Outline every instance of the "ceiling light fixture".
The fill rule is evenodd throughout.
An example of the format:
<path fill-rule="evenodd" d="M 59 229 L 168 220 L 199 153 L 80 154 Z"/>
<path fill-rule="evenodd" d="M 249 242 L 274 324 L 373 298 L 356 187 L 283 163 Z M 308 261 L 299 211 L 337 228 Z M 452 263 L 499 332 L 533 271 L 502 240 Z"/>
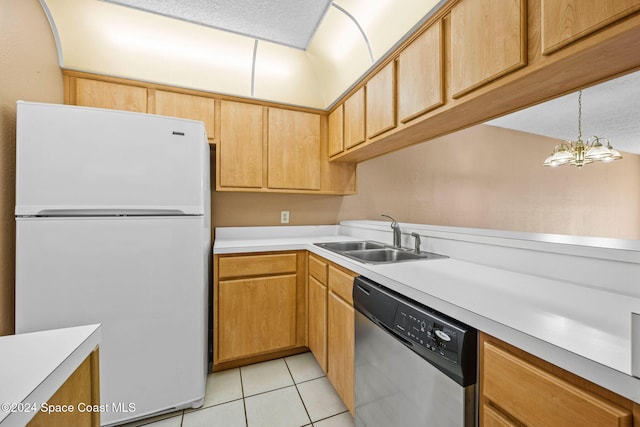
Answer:
<path fill-rule="evenodd" d="M 579 168 L 594 161 L 610 162 L 616 160 L 621 159 L 622 155 L 612 147 L 608 139 L 595 136 L 588 138 L 585 144 L 582 140 L 581 120 L 582 108 L 582 92 L 580 89 L 578 99 L 578 137 L 577 141 L 564 140 L 561 144 L 555 146 L 554 150 L 550 156 L 544 161 L 543 166 L 554 167 L 570 164 Z"/>

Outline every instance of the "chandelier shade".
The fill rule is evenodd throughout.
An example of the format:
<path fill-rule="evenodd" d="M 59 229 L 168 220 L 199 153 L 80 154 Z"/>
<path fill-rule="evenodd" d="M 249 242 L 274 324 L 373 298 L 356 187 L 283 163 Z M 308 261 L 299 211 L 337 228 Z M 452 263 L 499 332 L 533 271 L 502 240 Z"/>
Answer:
<path fill-rule="evenodd" d="M 622 155 L 612 147 L 608 139 L 595 136 L 591 136 L 585 143 L 582 139 L 581 121 L 582 119 L 582 92 L 580 90 L 578 100 L 578 139 L 575 141 L 566 140 L 556 146 L 550 156 L 545 159 L 542 166 L 551 167 L 563 166 L 567 164 L 574 165 L 580 168 L 595 161 L 608 162 L 621 159 Z"/>

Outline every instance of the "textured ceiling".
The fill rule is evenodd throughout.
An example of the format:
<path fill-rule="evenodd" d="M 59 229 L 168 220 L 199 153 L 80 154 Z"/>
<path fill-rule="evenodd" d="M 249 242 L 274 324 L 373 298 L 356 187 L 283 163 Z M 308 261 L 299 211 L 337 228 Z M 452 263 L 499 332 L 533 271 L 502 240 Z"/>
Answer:
<path fill-rule="evenodd" d="M 640 155 L 640 72 L 636 72 L 583 90 L 582 101 L 582 134 L 584 142 L 591 135 L 607 138 L 615 149 Z M 578 93 L 576 92 L 487 122 L 487 124 L 560 139 L 576 140 L 578 136 Z M 550 152 L 554 147 L 549 147 Z"/>
<path fill-rule="evenodd" d="M 300 49 L 306 49 L 332 0 L 170 0 L 103 0 L 113 3 L 174 18 L 181 20 L 277 43 L 283 45 Z"/>

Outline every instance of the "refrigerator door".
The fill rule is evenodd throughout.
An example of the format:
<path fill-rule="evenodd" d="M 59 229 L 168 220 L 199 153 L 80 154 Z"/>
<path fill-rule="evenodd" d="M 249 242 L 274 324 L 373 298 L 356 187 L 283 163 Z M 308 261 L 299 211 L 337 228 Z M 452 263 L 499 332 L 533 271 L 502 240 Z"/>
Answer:
<path fill-rule="evenodd" d="M 20 333 L 96 323 L 102 323 L 103 337 L 100 349 L 100 372 L 101 402 L 108 410 L 101 414 L 103 426 L 159 412 L 201 405 L 204 395 L 207 370 L 206 338 L 208 287 L 208 235 L 204 231 L 203 217 L 185 216 L 181 217 L 45 218 L 17 218 L 16 276 L 16 332 Z"/>
<path fill-rule="evenodd" d="M 201 122 L 146 114 L 82 107 L 19 101 L 17 105 L 16 216 L 70 214 L 86 212 L 97 214 L 127 213 L 142 214 L 149 213 L 202 215 L 209 196 L 209 148 L 204 127 Z"/>

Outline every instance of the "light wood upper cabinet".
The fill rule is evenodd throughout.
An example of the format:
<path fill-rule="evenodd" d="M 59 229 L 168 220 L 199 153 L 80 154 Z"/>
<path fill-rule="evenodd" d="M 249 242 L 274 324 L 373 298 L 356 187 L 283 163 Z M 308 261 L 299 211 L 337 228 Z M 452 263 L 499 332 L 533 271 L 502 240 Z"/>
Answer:
<path fill-rule="evenodd" d="M 69 96 L 68 103 L 75 105 L 138 112 L 147 113 L 147 89 L 142 87 L 82 78 L 69 77 Z"/>
<path fill-rule="evenodd" d="M 220 140 L 216 149 L 218 178 L 217 182 L 219 187 L 259 188 L 263 187 L 263 107 L 255 105 L 223 100 L 221 104 L 221 121 Z"/>
<path fill-rule="evenodd" d="M 640 0 L 542 0 L 542 50 L 544 54 L 549 54 L 584 36 L 593 32 L 640 9 Z"/>
<path fill-rule="evenodd" d="M 453 7 L 450 17 L 451 29 L 451 92 L 454 99 L 492 80 L 526 65 L 527 52 L 526 48 L 527 34 L 526 21 L 527 15 L 526 0 L 463 0 Z"/>
<path fill-rule="evenodd" d="M 399 120 L 404 123 L 439 106 L 444 103 L 443 82 L 443 37 L 441 21 L 437 21 L 421 35 L 412 42 L 399 56 L 397 61 L 398 113 Z"/>
<path fill-rule="evenodd" d="M 362 87 L 348 98 L 344 103 L 344 150 L 349 149 L 365 141 L 365 89 Z"/>
<path fill-rule="evenodd" d="M 344 150 L 344 106 L 340 105 L 329 115 L 328 122 L 329 135 L 328 138 L 328 153 L 329 157 L 333 156 L 340 153 Z"/>
<path fill-rule="evenodd" d="M 150 101 L 149 111 L 161 115 L 196 120 L 204 122 L 208 139 L 215 139 L 215 127 L 214 123 L 215 111 L 215 100 L 211 98 L 158 90 L 153 91 L 149 90 L 149 103 Z"/>
<path fill-rule="evenodd" d="M 481 333 L 480 358 L 480 424 L 491 426 L 528 425 L 533 426 L 565 426 L 572 425 L 600 427 L 629 426 L 633 425 L 633 403 L 607 390 L 601 388 L 522 351 Z"/>
<path fill-rule="evenodd" d="M 321 181 L 320 160 L 320 117 L 316 114 L 273 108 L 269 108 L 268 129 L 268 187 L 274 189 L 320 190 Z"/>
<path fill-rule="evenodd" d="M 391 61 L 370 79 L 366 85 L 366 117 L 367 137 L 372 138 L 389 130 L 396 126 L 396 100 L 395 91 L 396 85 L 395 62 Z"/>

